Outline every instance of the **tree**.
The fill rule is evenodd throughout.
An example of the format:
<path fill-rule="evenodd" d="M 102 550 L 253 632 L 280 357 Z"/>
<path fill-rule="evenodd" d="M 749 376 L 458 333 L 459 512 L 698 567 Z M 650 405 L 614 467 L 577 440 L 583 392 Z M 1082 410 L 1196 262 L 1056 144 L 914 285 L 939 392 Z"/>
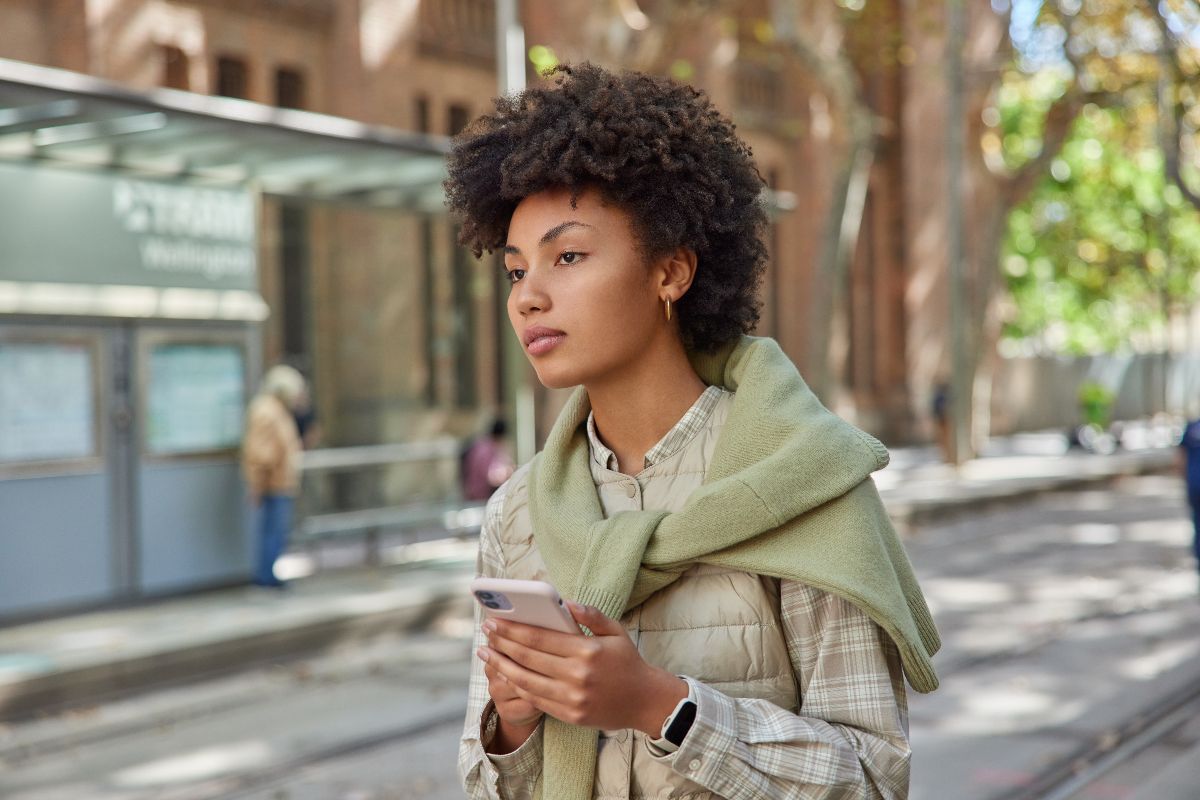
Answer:
<path fill-rule="evenodd" d="M 1148 102 L 1123 108 L 1085 107 L 1069 139 L 1030 199 L 1011 213 L 1003 258 L 1004 274 L 1013 303 L 1005 322 L 1005 337 L 1023 342 L 1026 351 L 1080 354 L 1150 348 L 1157 342 L 1167 306 L 1195 300 L 1194 281 L 1200 269 L 1200 216 L 1177 187 L 1166 182 L 1163 153 L 1158 149 L 1153 97 Z"/>
<path fill-rule="evenodd" d="M 1073 33 L 1046 62 L 1026 71 L 1027 80 L 1010 82 L 1001 100 L 992 150 L 1003 159 L 1014 159 L 1028 144 L 1028 121 L 1037 102 L 1035 86 L 1067 63 L 1071 81 L 1098 99 L 1086 107 L 1060 157 L 1052 162 L 1050 175 L 1042 176 L 1032 198 L 1011 213 L 1003 259 L 1012 304 L 1005 332 L 1010 339 L 1024 339 L 1027 349 L 1077 353 L 1151 347 L 1151 331 L 1162 330 L 1173 305 L 1193 301 L 1192 279 L 1200 265 L 1200 198 L 1191 187 L 1195 172 L 1181 156 L 1196 152 L 1196 33 L 1200 28 L 1200 9 L 1190 0 L 1163 2 L 1067 2 L 1041 9 L 1041 31 L 1068 25 Z"/>

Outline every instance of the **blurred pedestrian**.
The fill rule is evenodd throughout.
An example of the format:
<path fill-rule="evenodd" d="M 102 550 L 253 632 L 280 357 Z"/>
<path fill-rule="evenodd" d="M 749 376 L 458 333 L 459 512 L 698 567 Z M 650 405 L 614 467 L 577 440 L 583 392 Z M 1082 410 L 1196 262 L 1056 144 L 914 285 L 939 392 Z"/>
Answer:
<path fill-rule="evenodd" d="M 503 251 L 509 321 L 544 386 L 574 388 L 540 452 L 489 499 L 480 537 L 479 572 L 486 577 L 548 581 L 559 590 L 587 637 L 477 616 L 467 715 L 459 750 L 459 774 L 470 798 L 581 800 L 605 797 L 852 797 L 875 800 L 908 796 L 910 755 L 904 675 L 922 692 L 938 683 L 929 658 L 940 646 L 932 617 L 869 475 L 888 462 L 884 445 L 825 410 L 775 341 L 747 336 L 758 320 L 760 278 L 765 266 L 763 181 L 746 145 L 703 93 L 662 78 L 583 65 L 558 67 L 550 82 L 502 99 L 455 140 L 446 185 L 450 206 L 462 221 L 461 240 L 476 253 Z"/>
<path fill-rule="evenodd" d="M 286 548 L 299 481 L 299 464 L 302 446 L 294 414 L 305 407 L 308 401 L 306 382 L 298 371 L 283 364 L 270 368 L 264 377 L 259 391 L 248 407 L 242 451 L 242 471 L 255 512 L 256 545 L 253 584 L 280 589 L 284 584 L 274 573 L 275 562 Z"/>
<path fill-rule="evenodd" d="M 950 410 L 951 389 L 948 380 L 943 378 L 935 383 L 931 404 L 931 411 L 935 426 L 935 431 L 938 447 L 943 461 L 947 463 L 955 463 L 955 458 Z"/>
<path fill-rule="evenodd" d="M 1200 570 L 1200 417 L 1188 422 L 1181 437 L 1178 454 L 1181 471 L 1184 477 L 1188 500 L 1193 516 L 1194 535 L 1193 542 L 1193 554 Z"/>
<path fill-rule="evenodd" d="M 322 433 L 320 424 L 312 398 L 311 393 L 306 393 L 307 400 L 301 408 L 293 412 L 293 415 L 304 451 L 313 449 L 320 443 Z"/>
<path fill-rule="evenodd" d="M 464 497 L 469 500 L 486 501 L 514 472 L 514 463 L 506 445 L 507 425 L 503 419 L 497 418 L 492 424 L 489 432 L 474 439 L 465 452 L 462 459 L 462 487 Z"/>

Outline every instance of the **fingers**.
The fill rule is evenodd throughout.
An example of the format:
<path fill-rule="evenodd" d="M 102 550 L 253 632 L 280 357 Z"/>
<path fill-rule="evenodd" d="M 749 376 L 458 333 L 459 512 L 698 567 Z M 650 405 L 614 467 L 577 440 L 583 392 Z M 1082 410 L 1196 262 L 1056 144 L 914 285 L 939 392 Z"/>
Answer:
<path fill-rule="evenodd" d="M 555 679 L 562 679 L 572 675 L 570 662 L 565 657 L 548 653 L 525 645 L 514 639 L 507 638 L 497 633 L 488 639 L 491 649 L 507 656 L 513 661 L 535 673 Z"/>
<path fill-rule="evenodd" d="M 509 621 L 492 619 L 485 622 L 483 626 L 484 633 L 491 639 L 498 636 L 508 639 L 533 650 L 560 657 L 569 657 L 580 653 L 579 645 L 586 639 L 581 635 L 562 633 L 544 628 Z"/>
<path fill-rule="evenodd" d="M 481 657 L 486 654 L 487 666 L 492 668 L 524 699 L 531 703 L 536 707 L 541 708 L 540 701 L 547 699 L 563 702 L 571 690 L 562 682 L 542 675 L 523 666 L 497 650 L 488 648 L 481 653 Z"/>
<path fill-rule="evenodd" d="M 606 616 L 594 607 L 581 605 L 572 601 L 568 601 L 567 606 L 576 622 L 587 627 L 597 636 L 608 635 L 626 635 L 625 628 L 621 623 Z"/>
<path fill-rule="evenodd" d="M 499 672 L 489 667 L 485 667 L 485 673 L 489 679 L 489 693 L 501 718 L 515 725 L 526 725 L 536 722 L 543 712 L 518 690 Z"/>
<path fill-rule="evenodd" d="M 507 682 L 507 678 L 500 673 L 491 663 L 485 662 L 484 668 L 484 672 L 490 684 L 494 685 L 498 685 L 503 688 Z M 512 691 L 507 689 L 504 691 Z"/>

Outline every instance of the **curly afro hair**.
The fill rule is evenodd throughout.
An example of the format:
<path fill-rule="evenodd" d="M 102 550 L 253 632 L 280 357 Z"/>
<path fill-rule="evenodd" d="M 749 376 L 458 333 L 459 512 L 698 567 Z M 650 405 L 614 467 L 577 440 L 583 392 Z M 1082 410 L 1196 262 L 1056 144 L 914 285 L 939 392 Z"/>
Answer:
<path fill-rule="evenodd" d="M 559 66 L 546 75 L 557 73 L 554 86 L 531 88 L 516 96 L 497 98 L 494 113 L 480 117 L 454 140 L 445 186 L 450 209 L 462 222 L 460 241 L 478 256 L 504 247 L 512 214 L 522 199 L 550 188 L 567 188 L 577 196 L 590 187 L 631 215 L 642 250 L 649 260 L 685 245 L 697 253 L 698 265 L 693 284 L 676 306 L 685 345 L 694 350 L 709 351 L 753 329 L 759 318 L 758 288 L 767 254 L 762 238 L 767 219 L 760 197 L 764 184 L 747 145 L 736 136 L 734 125 L 717 111 L 702 92 L 668 80 L 634 72 L 614 73 L 586 63 Z"/>

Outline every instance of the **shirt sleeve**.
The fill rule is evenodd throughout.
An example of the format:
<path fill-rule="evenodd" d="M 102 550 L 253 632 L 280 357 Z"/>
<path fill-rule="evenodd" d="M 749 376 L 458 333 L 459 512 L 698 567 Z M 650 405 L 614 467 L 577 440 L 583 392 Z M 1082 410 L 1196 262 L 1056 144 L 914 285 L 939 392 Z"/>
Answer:
<path fill-rule="evenodd" d="M 458 755 L 458 773 L 468 798 L 472 800 L 531 800 L 542 770 L 542 725 L 514 752 L 502 755 L 487 754 L 484 747 L 489 743 L 497 721 L 482 663 L 474 654 L 487 641 L 481 627 L 480 607 L 475 603 L 474 632 L 466 717 Z M 504 577 L 505 563 L 497 537 L 502 521 L 507 484 L 496 491 L 488 502 L 480 535 L 480 545 L 476 569 L 477 576 Z"/>
<path fill-rule="evenodd" d="M 865 613 L 844 599 L 796 582 L 781 581 L 781 616 L 791 662 L 802 699 L 798 715 L 765 700 L 733 698 L 685 675 L 698 706 L 695 721 L 677 752 L 667 754 L 646 742 L 650 754 L 693 781 L 730 800 L 750 800 L 763 797 L 820 800 L 900 800 L 908 796 L 910 761 L 907 703 L 901 662 L 895 644 Z"/>

